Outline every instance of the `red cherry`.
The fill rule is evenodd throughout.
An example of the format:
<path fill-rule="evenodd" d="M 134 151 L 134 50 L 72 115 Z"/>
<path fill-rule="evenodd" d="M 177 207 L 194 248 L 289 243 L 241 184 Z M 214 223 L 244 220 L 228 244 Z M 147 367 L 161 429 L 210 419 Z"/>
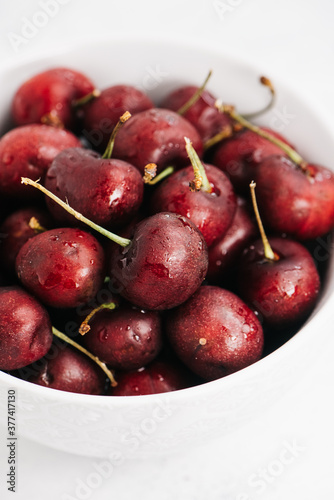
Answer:
<path fill-rule="evenodd" d="M 257 318 L 253 312 L 241 299 L 231 292 L 215 286 L 201 286 L 188 301 L 171 311 L 166 318 L 166 332 L 172 346 L 179 358 L 195 373 L 207 380 L 216 379 L 225 376 L 252 364 L 261 358 L 264 340 L 262 328 Z"/>
<path fill-rule="evenodd" d="M 193 144 L 193 146 L 199 156 L 202 156 L 203 151 L 203 147 L 201 139 L 195 128 L 187 120 L 171 110 L 153 108 L 136 114 L 129 120 L 124 125 L 116 136 L 113 156 L 135 165 L 143 174 L 146 165 L 150 163 L 155 163 L 158 168 L 158 172 L 171 165 L 180 168 L 189 164 L 188 157 L 184 145 L 184 137 L 188 137 Z"/>
<path fill-rule="evenodd" d="M 91 93 L 95 88 L 92 82 L 83 74 L 77 71 L 66 68 L 58 67 L 40 73 L 35 75 L 21 85 L 14 96 L 12 104 L 12 113 L 14 120 L 17 125 L 23 125 L 33 123 L 45 123 L 68 128 L 72 128 L 74 120 L 73 102 Z"/>
<path fill-rule="evenodd" d="M 200 96 L 192 106 L 182 115 L 196 128 L 200 135 L 203 142 L 205 142 L 221 131 L 225 127 L 231 124 L 231 119 L 224 113 L 219 111 L 215 105 L 217 100 L 209 91 L 203 90 Z M 187 103 L 199 88 L 199 87 L 188 85 L 176 89 L 166 96 L 160 104 L 160 107 L 172 110 L 176 112 L 180 109 Z"/>
<path fill-rule="evenodd" d="M 249 184 L 252 180 L 257 178 L 257 168 L 260 162 L 269 156 L 276 154 L 282 154 L 282 149 L 265 138 L 250 130 L 243 130 L 243 131 L 228 139 L 219 144 L 212 159 L 212 163 L 227 174 L 237 192 L 243 194 L 248 191 Z M 275 137 L 289 144 L 288 141 L 276 132 L 266 128 L 262 128 L 262 130 L 269 132 Z"/>
<path fill-rule="evenodd" d="M 97 356 L 109 366 L 114 369 L 118 370 L 132 370 L 140 368 L 146 365 L 156 357 L 161 349 L 162 345 L 162 335 L 161 330 L 160 317 L 157 312 L 140 310 L 135 308 L 130 305 L 122 305 L 120 308 L 112 311 L 105 309 L 96 313 L 90 322 L 90 329 L 84 336 L 84 343 L 88 350 Z"/>
<path fill-rule="evenodd" d="M 31 295 L 19 287 L 14 286 L 0 288 L 0 370 L 15 370 L 30 364 L 39 359 L 47 353 L 51 345 L 53 336 L 52 337 L 51 323 L 46 309 Z"/>
<path fill-rule="evenodd" d="M 231 224 L 236 210 L 236 198 L 231 184 L 227 176 L 215 167 L 208 164 L 203 164 L 209 182 L 211 186 L 212 191 L 208 192 L 201 190 L 192 193 L 189 188 L 189 184 L 194 177 L 194 173 L 192 165 L 178 171 L 171 175 L 161 184 L 156 188 L 151 201 L 151 213 L 164 212 L 169 212 L 178 213 L 189 218 L 197 227 L 201 231 L 208 246 L 209 246 L 216 240 L 224 235 Z"/>
<path fill-rule="evenodd" d="M 163 393 L 183 389 L 190 386 L 190 378 L 188 373 L 183 367 L 176 363 L 171 363 L 164 360 L 156 360 L 145 367 L 136 370 L 124 372 L 119 372 L 117 376 L 117 386 L 110 389 L 109 394 L 113 396 L 134 396 Z"/>
<path fill-rule="evenodd" d="M 28 240 L 19 251 L 16 261 L 16 270 L 19 278 L 24 286 L 29 290 L 45 304 L 55 307 L 64 308 L 76 307 L 93 299 L 103 283 L 105 268 L 103 249 L 95 237 L 77 228 L 60 228 L 43 232 Z"/>
<path fill-rule="evenodd" d="M 273 252 L 279 259 L 271 260 L 265 257 L 264 249 L 262 240 L 258 240 L 247 247 L 239 263 L 237 281 L 238 291 L 243 299 L 263 316 L 263 321 L 267 324 L 277 326 L 292 324 L 305 319 L 314 308 L 320 289 L 320 282 L 319 275 L 311 255 L 300 243 L 282 238 L 270 238 L 269 242 Z"/>
<path fill-rule="evenodd" d="M 36 372 L 34 366 L 21 370 L 21 377 L 30 373 L 33 369 L 34 375 L 28 378 L 29 382 L 42 386 L 64 391 L 83 394 L 100 395 L 104 393 L 106 378 L 102 370 L 96 364 L 83 354 L 68 346 L 62 347 L 58 344 L 53 346 L 44 359 L 39 362 L 39 367 Z"/>
<path fill-rule="evenodd" d="M 135 305 L 144 309 L 155 310 L 161 310 L 173 308 L 188 299 L 197 289 L 205 278 L 208 263 L 207 256 L 207 248 L 202 234 L 190 220 L 180 215 L 171 213 L 158 213 L 140 222 L 135 228 L 132 239 L 130 244 L 124 248 L 119 246 L 116 247 L 110 263 L 110 276 L 115 287 L 123 297 Z"/>
<path fill-rule="evenodd" d="M 129 85 L 115 85 L 102 91 L 100 95 L 81 108 L 80 113 L 83 113 L 83 134 L 97 151 L 103 152 L 107 146 L 109 139 L 111 133 L 118 121 L 120 116 L 127 111 L 132 115 L 153 107 L 153 103 L 149 97 L 137 88 Z"/>
<path fill-rule="evenodd" d="M 46 188 L 64 201 L 67 200 L 72 207 L 94 222 L 108 228 L 116 228 L 128 223 L 137 213 L 141 205 L 143 197 L 144 183 L 138 169 L 122 160 L 102 158 L 98 153 L 80 148 L 72 148 L 64 151 L 56 157 L 47 173 L 45 182 Z M 59 223 L 73 224 L 76 220 L 55 203 L 47 198 L 47 204 L 52 214 Z"/>
<path fill-rule="evenodd" d="M 0 140 L 0 195 L 15 200 L 19 199 L 26 200 L 36 199 L 38 195 L 36 190 L 25 187 L 21 183 L 21 177 L 29 177 L 35 179 L 43 179 L 47 170 L 58 153 L 67 148 L 81 146 L 80 140 L 70 132 L 45 125 L 35 124 L 16 128 L 8 132 Z"/>
<path fill-rule="evenodd" d="M 257 229 L 255 224 L 250 215 L 244 199 L 238 197 L 237 208 L 232 223 L 225 234 L 210 246 L 209 251 L 209 264 L 207 277 L 211 283 L 218 283 L 229 275 L 233 276 L 239 263 L 239 259 L 242 252 L 246 246 L 257 234 Z"/>
<path fill-rule="evenodd" d="M 334 175 L 332 171 L 322 166 L 306 164 L 305 171 L 288 159 L 282 156 L 274 156 L 265 160 L 257 168 L 257 188 L 258 202 L 265 225 L 273 231 L 280 233 L 285 233 L 299 240 L 314 239 L 330 231 L 334 226 Z"/>

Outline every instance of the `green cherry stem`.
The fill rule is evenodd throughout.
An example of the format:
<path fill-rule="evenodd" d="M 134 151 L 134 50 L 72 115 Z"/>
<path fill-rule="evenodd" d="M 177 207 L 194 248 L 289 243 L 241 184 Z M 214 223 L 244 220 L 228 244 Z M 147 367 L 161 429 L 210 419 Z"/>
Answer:
<path fill-rule="evenodd" d="M 252 113 L 243 114 L 243 117 L 247 119 L 252 119 L 261 115 L 270 110 L 274 105 L 276 101 L 276 94 L 275 89 L 271 81 L 267 77 L 263 76 L 260 77 L 260 82 L 261 84 L 269 89 L 271 98 L 268 104 L 263 108 L 262 109 Z"/>
<path fill-rule="evenodd" d="M 233 119 L 239 123 L 244 127 L 265 138 L 282 149 L 292 161 L 298 165 L 304 172 L 308 172 L 307 166 L 307 162 L 292 148 L 287 144 L 279 139 L 268 132 L 253 124 L 240 115 L 236 112 L 233 106 L 221 104 L 217 101 L 216 105 L 221 111 L 226 113 Z"/>
<path fill-rule="evenodd" d="M 191 97 L 177 112 L 180 115 L 184 115 L 189 108 L 196 103 L 196 102 L 200 97 L 204 90 L 212 74 L 212 70 L 210 70 L 205 80 L 201 86 L 196 91 Z"/>
<path fill-rule="evenodd" d="M 205 169 L 200 159 L 192 145 L 192 144 L 189 138 L 185 137 L 184 139 L 186 144 L 186 150 L 189 158 L 194 170 L 194 181 L 190 183 L 190 188 L 196 191 L 201 190 L 211 194 L 212 188 L 209 182 L 206 174 Z"/>
<path fill-rule="evenodd" d="M 154 185 L 158 183 L 170 175 L 175 171 L 174 167 L 172 166 L 167 167 L 163 170 L 157 175 L 156 174 L 157 165 L 152 163 L 149 164 L 145 166 L 145 167 L 143 179 L 145 184 Z"/>
<path fill-rule="evenodd" d="M 88 351 L 82 346 L 74 341 L 66 335 L 54 327 L 52 327 L 52 334 L 69 344 L 83 353 L 91 359 L 102 369 L 109 379 L 113 387 L 117 386 L 117 383 L 114 377 L 112 372 L 108 368 L 105 363 L 100 360 L 99 358 Z"/>
<path fill-rule="evenodd" d="M 101 91 L 98 89 L 94 89 L 93 91 L 80 98 L 73 101 L 72 102 L 72 107 L 80 107 L 88 103 L 101 95 Z"/>
<path fill-rule="evenodd" d="M 108 303 L 104 303 L 92 310 L 81 324 L 79 328 L 79 332 L 81 335 L 85 335 L 89 330 L 90 332 L 90 327 L 89 322 L 95 314 L 101 310 L 106 309 L 113 310 L 117 307 L 116 303 L 112 302 Z"/>
<path fill-rule="evenodd" d="M 263 244 L 265 258 L 272 261 L 276 261 L 280 259 L 277 254 L 273 252 L 267 237 L 265 233 L 261 218 L 259 212 L 255 192 L 256 182 L 252 181 L 249 186 L 250 188 L 253 207 L 260 233 Z"/>
<path fill-rule="evenodd" d="M 102 156 L 103 159 L 110 159 L 112 155 L 114 144 L 115 138 L 118 131 L 123 125 L 131 116 L 130 112 L 126 111 L 120 118 L 113 130 L 112 132 L 105 151 L 103 155 Z"/>
<path fill-rule="evenodd" d="M 63 201 L 39 183 L 28 178 L 22 177 L 21 179 L 21 183 L 35 187 L 49 197 L 77 219 L 90 227 L 109 239 L 118 244 L 124 247 L 128 246 L 131 242 L 131 240 L 119 236 L 107 230 L 91 221 L 81 214 L 75 210 L 67 203 Z"/>

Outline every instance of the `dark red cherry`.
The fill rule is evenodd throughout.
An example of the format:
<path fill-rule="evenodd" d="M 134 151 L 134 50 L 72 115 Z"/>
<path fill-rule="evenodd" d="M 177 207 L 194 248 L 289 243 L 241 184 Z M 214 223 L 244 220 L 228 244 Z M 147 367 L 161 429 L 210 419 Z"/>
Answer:
<path fill-rule="evenodd" d="M 171 311 L 166 318 L 166 333 L 173 348 L 180 359 L 195 373 L 207 380 L 217 379 L 237 371 L 248 366 L 258 360 L 262 354 L 264 339 L 261 325 L 253 311 L 238 297 L 230 291 L 214 286 L 201 286 L 188 301 Z"/>
<path fill-rule="evenodd" d="M 3 266 L 7 272 L 13 272 L 15 269 L 15 263 L 16 257 L 20 249 L 26 241 L 40 232 L 37 228 L 35 229 L 29 224 L 32 218 L 35 218 L 35 222 L 40 224 L 40 228 L 42 231 L 42 227 L 49 229 L 54 224 L 47 210 L 37 207 L 31 206 L 25 208 L 19 209 L 12 213 L 5 219 L 0 227 L 0 259 Z"/>
<path fill-rule="evenodd" d="M 36 190 L 21 184 L 21 177 L 28 177 L 35 180 L 39 179 L 44 180 L 45 173 L 58 153 L 66 148 L 82 146 L 79 139 L 70 132 L 45 125 L 38 124 L 34 124 L 15 128 L 4 135 L 0 140 L 0 195 L 17 201 L 17 199 L 24 200 L 36 199 L 39 195 Z"/>
<path fill-rule="evenodd" d="M 134 396 L 163 393 L 183 389 L 190 386 L 190 378 L 188 373 L 183 367 L 176 363 L 171 363 L 164 360 L 156 360 L 145 367 L 135 370 L 117 373 L 117 386 L 110 389 L 109 394 L 113 396 Z"/>
<path fill-rule="evenodd" d="M 314 239 L 330 231 L 334 226 L 334 175 L 332 171 L 322 166 L 307 164 L 304 170 L 284 156 L 275 156 L 265 159 L 257 168 L 257 192 L 258 202 L 265 225 L 274 232 L 285 233 L 298 240 Z"/>
<path fill-rule="evenodd" d="M 31 367 L 21 370 L 23 377 L 26 371 L 29 375 L 31 371 L 35 374 L 29 376 L 28 381 L 38 385 L 64 391 L 83 394 L 98 395 L 103 394 L 106 383 L 106 377 L 102 370 L 91 360 L 84 354 L 68 346 L 61 346 L 59 343 L 52 346 L 50 350 L 43 359 L 38 364 L 38 368 Z"/>
<path fill-rule="evenodd" d="M 238 291 L 240 295 L 249 305 L 260 313 L 265 323 L 277 327 L 296 323 L 306 318 L 314 308 L 317 300 L 320 288 L 320 278 L 311 255 L 305 247 L 296 241 L 278 237 L 269 239 L 270 247 L 279 260 L 271 260 L 265 257 L 263 244 L 262 240 L 258 240 L 247 247 L 239 261 L 237 281 Z"/>
<path fill-rule="evenodd" d="M 190 219 L 202 233 L 207 244 L 209 246 L 216 240 L 224 235 L 231 224 L 236 210 L 236 199 L 232 185 L 227 176 L 214 166 L 207 164 L 203 164 L 209 182 L 211 187 L 211 193 L 201 189 L 195 192 L 190 191 L 189 184 L 194 179 L 194 172 L 192 166 L 187 167 L 172 174 L 157 187 L 153 195 L 151 202 L 151 213 L 164 212 L 171 212 L 178 213 Z"/>
<path fill-rule="evenodd" d="M 209 264 L 207 278 L 213 283 L 218 283 L 238 266 L 239 258 L 243 250 L 250 241 L 257 236 L 257 228 L 253 220 L 250 215 L 248 208 L 244 199 L 237 197 L 237 208 L 232 223 L 225 234 L 210 246 L 209 251 Z"/>
<path fill-rule="evenodd" d="M 109 310 L 105 309 L 96 313 L 89 323 L 90 329 L 84 336 L 84 343 L 87 349 L 98 357 L 113 369 L 122 370 L 130 370 L 137 369 L 146 365 L 154 359 L 162 348 L 162 338 L 160 317 L 157 312 L 141 310 L 135 308 L 130 305 L 123 305 L 115 310 Z"/>
<path fill-rule="evenodd" d="M 283 154 L 282 149 L 278 146 L 254 132 L 246 129 L 219 144 L 212 159 L 212 163 L 227 174 L 237 192 L 243 194 L 248 191 L 250 182 L 257 179 L 257 168 L 260 162 L 269 156 L 277 154 Z M 275 131 L 263 127 L 263 130 L 269 132 L 275 137 L 288 144 L 287 140 Z"/>
<path fill-rule="evenodd" d="M 184 137 L 188 137 L 192 143 L 194 148 L 200 157 L 203 153 L 203 148 L 202 141 L 197 131 L 189 121 L 171 110 L 153 108 L 136 114 L 127 121 L 117 135 L 115 141 L 113 156 L 121 159 L 132 164 L 138 168 L 140 172 L 144 173 L 144 169 L 147 164 L 152 163 L 157 164 L 158 172 L 171 165 L 180 168 L 189 164 L 189 160 L 187 154 L 184 144 Z"/>
<path fill-rule="evenodd" d="M 172 308 L 182 303 L 194 293 L 203 281 L 207 271 L 208 260 L 207 247 L 202 234 L 190 220 L 178 214 L 168 213 L 158 213 L 140 222 L 135 228 L 130 244 L 124 248 L 117 245 L 110 263 L 110 275 L 112 282 L 122 296 L 135 305 L 144 309 L 155 310 L 160 310 Z"/>
<path fill-rule="evenodd" d="M 92 92 L 95 88 L 91 80 L 81 73 L 69 68 L 58 67 L 44 71 L 33 76 L 22 84 L 17 91 L 14 96 L 12 104 L 12 113 L 14 121 L 18 125 L 23 125 L 33 123 L 43 123 L 72 128 L 74 120 L 74 114 L 73 105 L 74 101 L 83 97 Z"/>
<path fill-rule="evenodd" d="M 98 153 L 80 148 L 72 148 L 64 151 L 56 157 L 47 173 L 45 184 L 46 188 L 64 201 L 67 200 L 71 207 L 96 223 L 105 227 L 112 228 L 120 227 L 129 222 L 137 214 L 142 202 L 144 185 L 142 177 L 138 170 L 130 164 L 118 159 L 103 159 Z M 65 224 L 75 224 L 75 219 L 47 197 L 47 204 L 52 214 L 59 223 Z"/>
<path fill-rule="evenodd" d="M 52 337 L 51 323 L 46 309 L 31 295 L 21 288 L 16 286 L 0 287 L 0 370 L 15 370 L 30 364 L 44 356 L 48 351 L 51 345 L 53 336 Z"/>
<path fill-rule="evenodd" d="M 142 91 L 130 85 L 122 85 L 111 86 L 102 91 L 100 95 L 82 107 L 80 111 L 83 115 L 83 135 L 91 143 L 94 148 L 101 152 L 105 150 L 112 132 L 118 121 L 120 116 L 127 111 L 133 115 L 137 113 L 153 107 L 153 103 L 149 97 Z"/>
<path fill-rule="evenodd" d="M 224 113 L 219 111 L 215 105 L 217 100 L 208 90 L 203 90 L 200 97 L 196 101 L 183 115 L 196 129 L 204 142 L 221 132 L 224 127 L 230 125 L 231 119 Z M 176 89 L 166 96 L 160 104 L 161 107 L 172 110 L 176 112 L 184 106 L 192 97 L 198 91 L 199 87 L 188 85 Z"/>
<path fill-rule="evenodd" d="M 105 266 L 103 249 L 95 237 L 88 233 L 76 228 L 60 228 L 43 232 L 28 240 L 19 251 L 16 261 L 16 272 L 23 285 L 44 303 L 53 307 L 66 308 L 73 308 L 92 300 L 102 285 L 105 275 Z"/>

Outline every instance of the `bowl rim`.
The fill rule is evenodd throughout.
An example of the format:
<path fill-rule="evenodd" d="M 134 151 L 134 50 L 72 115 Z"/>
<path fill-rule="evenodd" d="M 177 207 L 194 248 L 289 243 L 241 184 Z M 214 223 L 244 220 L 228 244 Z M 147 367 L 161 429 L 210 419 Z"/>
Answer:
<path fill-rule="evenodd" d="M 167 399 L 171 402 L 176 402 L 185 398 L 195 399 L 205 390 L 206 394 L 222 392 L 236 383 L 247 379 L 247 374 L 253 374 L 257 371 L 265 371 L 266 367 L 273 362 L 278 363 L 285 358 L 285 354 L 291 351 L 298 352 L 298 347 L 305 343 L 310 336 L 314 335 L 313 327 L 315 322 L 315 316 L 322 324 L 329 323 L 334 317 L 334 312 L 331 307 L 330 299 L 334 293 L 324 289 L 314 310 L 304 325 L 287 341 L 277 349 L 251 365 L 225 377 L 187 388 L 169 392 L 150 395 L 112 397 L 104 395 L 91 395 L 68 392 L 37 385 L 4 372 L 0 371 L 0 382 L 3 381 L 10 388 L 14 388 L 19 391 L 23 390 L 38 397 L 58 401 L 89 404 L 94 406 L 102 402 L 104 406 L 132 406 L 135 400 L 136 405 L 151 403 L 157 400 Z M 205 42 L 178 36 L 171 39 L 165 35 L 153 36 L 135 32 L 130 34 L 122 33 L 96 36 L 89 41 L 82 37 L 66 46 L 40 51 L 35 54 L 24 55 L 20 52 L 15 60 L 7 60 L 0 69 L 0 78 L 9 72 L 38 63 L 46 62 L 46 67 L 52 67 L 52 60 L 58 58 L 64 54 L 68 57 L 71 53 L 74 54 L 79 50 L 94 46 L 99 47 L 101 43 L 142 44 L 151 45 L 152 41 L 156 44 L 171 48 L 180 48 L 192 51 L 200 50 L 223 59 L 236 66 L 241 66 L 248 72 L 262 74 L 259 65 L 240 56 L 217 47 L 211 42 Z M 294 99 L 301 104 L 308 114 L 314 117 L 325 125 L 327 133 L 334 138 L 334 126 L 325 114 L 315 107 L 310 106 L 298 87 L 291 82 L 283 81 L 280 76 L 273 73 L 272 77 L 275 82 L 275 86 L 282 89 L 289 94 L 293 94 Z M 334 259 L 332 255 L 330 268 L 334 266 Z M 73 68 L 77 67 L 73 63 Z"/>

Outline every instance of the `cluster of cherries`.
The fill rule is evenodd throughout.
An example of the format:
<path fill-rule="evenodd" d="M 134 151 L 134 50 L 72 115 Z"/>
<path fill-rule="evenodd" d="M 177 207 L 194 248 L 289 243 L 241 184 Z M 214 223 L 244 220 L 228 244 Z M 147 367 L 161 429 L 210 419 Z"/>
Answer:
<path fill-rule="evenodd" d="M 69 68 L 57 68 L 41 72 L 22 84 L 12 100 L 12 126 L 0 140 L 0 369 L 46 387 L 88 394 L 131 395 L 171 391 L 226 376 L 259 360 L 290 337 L 313 311 L 321 288 L 320 269 L 311 254 L 312 243 L 334 228 L 334 175 L 328 168 L 307 163 L 285 139 L 273 131 L 255 126 L 229 106 L 219 104 L 215 97 L 203 87 L 183 86 L 172 92 L 156 107 L 146 94 L 130 85 L 115 85 L 99 92 L 88 77 Z"/>

